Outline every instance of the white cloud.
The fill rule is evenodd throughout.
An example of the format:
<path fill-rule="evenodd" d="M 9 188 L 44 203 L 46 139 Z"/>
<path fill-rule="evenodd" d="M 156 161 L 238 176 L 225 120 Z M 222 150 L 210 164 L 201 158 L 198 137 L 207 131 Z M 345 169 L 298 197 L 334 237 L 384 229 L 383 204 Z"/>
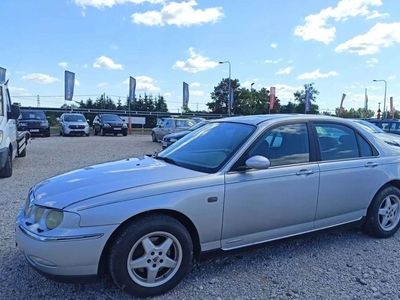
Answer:
<path fill-rule="evenodd" d="M 190 95 L 197 96 L 202 96 L 204 95 L 204 91 L 196 90 L 192 90 L 191 92 L 190 90 Z"/>
<path fill-rule="evenodd" d="M 120 47 L 116 46 L 118 45 L 112 44 L 110 46 L 111 49 L 116 50 Z"/>
<path fill-rule="evenodd" d="M 104 87 L 110 85 L 106 82 L 102 82 L 98 84 L 97 83 L 97 87 Z"/>
<path fill-rule="evenodd" d="M 301 37 L 304 41 L 314 40 L 328 44 L 334 40 L 336 33 L 336 28 L 332 25 L 328 23 L 328 20 L 332 19 L 336 21 L 345 21 L 350 17 L 365 16 L 366 18 L 377 17 L 377 11 L 370 11 L 368 7 L 375 6 L 382 6 L 382 0 L 340 0 L 336 7 L 329 7 L 320 11 L 318 14 L 311 14 L 305 17 L 305 25 L 297 26 L 294 31 L 294 34 Z"/>
<path fill-rule="evenodd" d="M 105 56 L 101 56 L 100 58 L 99 56 L 93 64 L 93 67 L 96 68 L 105 68 L 109 69 L 120 70 L 123 68 L 122 64 L 117 64 L 111 59 Z"/>
<path fill-rule="evenodd" d="M 59 79 L 46 74 L 38 73 L 32 73 L 22 77 L 23 80 L 29 81 L 33 81 L 37 83 L 44 84 L 50 84 L 59 81 Z"/>
<path fill-rule="evenodd" d="M 200 83 L 199 82 L 195 82 L 190 85 L 192 87 L 200 87 Z"/>
<path fill-rule="evenodd" d="M 80 82 L 79 81 L 75 79 L 75 86 L 80 86 Z"/>
<path fill-rule="evenodd" d="M 289 101 L 293 101 L 294 97 L 294 93 L 299 90 L 304 90 L 304 86 L 296 86 L 298 87 L 291 86 L 284 84 L 274 84 L 276 85 L 272 85 L 276 88 L 276 96 L 281 100 L 281 104 L 284 104 L 288 102 Z M 269 86 L 268 89 L 270 89 Z"/>
<path fill-rule="evenodd" d="M 83 67 L 86 68 L 89 66 L 86 64 L 84 64 Z"/>
<path fill-rule="evenodd" d="M 392 75 L 394 76 L 390 76 L 389 75 L 388 80 L 392 80 L 396 79 L 396 76 Z"/>
<path fill-rule="evenodd" d="M 276 60 L 269 60 L 263 61 L 266 63 L 271 63 L 275 64 L 283 60 L 281 59 L 283 58 L 280 58 Z"/>
<path fill-rule="evenodd" d="M 385 18 L 391 16 L 387 13 L 382 13 L 382 14 L 375 10 L 374 9 L 370 15 L 366 17 L 367 20 L 371 19 L 380 18 Z"/>
<path fill-rule="evenodd" d="M 66 62 L 60 62 L 58 65 L 63 68 L 67 68 L 68 67 L 68 63 Z"/>
<path fill-rule="evenodd" d="M 275 49 L 277 48 L 278 44 L 277 43 L 273 43 L 269 46 Z"/>
<path fill-rule="evenodd" d="M 215 23 L 221 19 L 224 15 L 222 11 L 222 7 L 215 7 L 203 9 L 194 9 L 199 4 L 194 0 L 190 0 L 178 3 L 178 2 L 163 3 L 163 8 L 159 11 L 154 10 L 141 13 L 134 13 L 131 17 L 133 23 L 151 26 L 163 26 L 167 25 L 186 26 L 199 25 L 207 23 Z"/>
<path fill-rule="evenodd" d="M 145 76 L 137 76 L 135 77 L 136 81 L 136 90 L 139 91 L 152 92 L 156 92 L 160 91 L 160 88 L 155 86 L 154 83 L 156 82 L 151 77 Z M 129 85 L 129 78 L 122 82 L 127 85 Z"/>
<path fill-rule="evenodd" d="M 324 74 L 320 72 L 320 69 L 316 69 L 315 71 L 311 72 L 307 72 L 302 74 L 297 77 L 297 79 L 312 79 L 310 80 L 321 78 L 325 78 L 333 76 L 337 76 L 340 74 L 335 71 L 331 71 L 329 72 Z"/>
<path fill-rule="evenodd" d="M 281 69 L 276 72 L 275 75 L 277 75 L 290 74 L 291 72 L 294 68 L 295 67 L 287 67 L 282 69 Z"/>
<path fill-rule="evenodd" d="M 170 97 L 172 96 L 172 93 L 166 92 L 168 93 L 164 93 L 164 97 L 167 97 L 165 98 Z"/>
<path fill-rule="evenodd" d="M 355 94 L 351 94 L 347 96 L 343 104 L 344 107 L 356 107 L 356 108 L 360 107 L 364 107 L 365 101 L 365 93 L 357 93 Z M 378 102 L 382 102 L 383 96 L 381 95 L 377 95 L 368 93 L 368 103 L 369 109 L 376 110 L 377 110 L 378 106 Z M 382 110 L 383 106 L 381 103 L 381 108 Z"/>
<path fill-rule="evenodd" d="M 149 3 L 151 4 L 162 3 L 165 1 L 163 0 L 73 0 L 73 2 L 77 5 L 82 7 L 83 8 L 90 7 L 88 6 L 94 7 L 98 9 L 111 8 L 115 5 L 122 4 L 126 4 L 130 3 L 135 4 Z"/>
<path fill-rule="evenodd" d="M 368 66 L 373 67 L 375 67 L 373 66 L 379 62 L 380 61 L 376 58 L 372 58 L 366 61 L 368 65 Z"/>
<path fill-rule="evenodd" d="M 357 36 L 337 46 L 335 49 L 336 52 L 345 52 L 356 53 L 361 56 L 364 55 L 370 55 L 378 53 L 380 50 L 380 48 L 386 48 L 391 46 L 396 43 L 400 43 L 400 22 L 396 22 L 392 23 L 377 23 L 365 34 Z"/>
<path fill-rule="evenodd" d="M 255 79 L 245 81 L 245 82 L 240 85 L 246 88 L 250 88 L 252 83 L 254 83 L 254 84 L 258 82 L 260 80 L 257 78 L 253 78 Z"/>
<path fill-rule="evenodd" d="M 293 60 L 290 60 L 286 63 L 293 63 Z"/>
<path fill-rule="evenodd" d="M 173 68 L 175 69 L 179 69 L 192 73 L 196 73 L 202 71 L 206 71 L 206 70 L 214 68 L 219 65 L 219 63 L 215 61 L 210 60 L 209 58 L 201 55 L 202 54 L 195 53 L 194 48 L 190 46 L 189 50 L 190 58 L 185 61 L 178 61 L 174 64 Z"/>
<path fill-rule="evenodd" d="M 25 88 L 13 87 L 10 86 L 9 89 L 11 97 L 12 98 L 14 96 L 30 96 L 30 95 Z"/>

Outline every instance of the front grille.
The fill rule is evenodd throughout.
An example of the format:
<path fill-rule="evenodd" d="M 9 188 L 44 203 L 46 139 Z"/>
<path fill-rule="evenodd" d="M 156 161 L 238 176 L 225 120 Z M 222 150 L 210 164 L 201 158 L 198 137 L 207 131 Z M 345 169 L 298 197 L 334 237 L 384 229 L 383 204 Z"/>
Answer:
<path fill-rule="evenodd" d="M 71 129 L 83 129 L 86 127 L 83 125 L 69 125 L 68 127 Z"/>

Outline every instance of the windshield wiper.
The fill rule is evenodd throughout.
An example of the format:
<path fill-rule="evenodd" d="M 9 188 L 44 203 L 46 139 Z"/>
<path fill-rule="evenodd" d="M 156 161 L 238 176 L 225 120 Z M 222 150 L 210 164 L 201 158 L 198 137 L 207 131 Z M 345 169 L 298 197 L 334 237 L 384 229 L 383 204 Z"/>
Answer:
<path fill-rule="evenodd" d="M 178 166 L 180 166 L 180 164 L 175 161 L 175 160 L 168 157 L 160 156 L 157 155 L 153 157 L 156 159 L 162 160 L 164 161 L 171 164 Z"/>

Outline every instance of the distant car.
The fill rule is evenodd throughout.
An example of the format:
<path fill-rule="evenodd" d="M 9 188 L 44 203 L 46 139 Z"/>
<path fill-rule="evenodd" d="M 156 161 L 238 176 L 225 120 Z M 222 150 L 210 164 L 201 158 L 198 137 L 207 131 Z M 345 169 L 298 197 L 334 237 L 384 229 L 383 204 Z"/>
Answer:
<path fill-rule="evenodd" d="M 103 136 L 107 134 L 111 134 L 115 135 L 122 134 L 123 136 L 127 136 L 128 127 L 127 126 L 119 116 L 114 114 L 99 114 L 94 118 L 93 123 L 93 127 L 94 135 L 98 135 L 99 134 Z"/>
<path fill-rule="evenodd" d="M 400 223 L 400 146 L 385 142 L 384 133 L 373 133 L 361 124 L 342 118 L 314 115 L 267 114 L 258 116 L 231 117 L 213 121 L 187 135 L 166 149 L 155 155 L 124 159 L 83 168 L 47 179 L 33 186 L 27 193 L 26 202 L 17 215 L 15 226 L 17 244 L 24 252 L 23 258 L 39 273 L 52 279 L 69 281 L 109 273 L 117 286 L 127 293 L 142 298 L 163 294 L 177 286 L 191 269 L 192 263 L 211 255 L 319 231 L 343 225 L 359 227 L 363 233 L 376 238 L 389 238 L 399 231 Z M 195 275 L 185 283 L 196 285 Z"/>
<path fill-rule="evenodd" d="M 195 121 L 197 123 L 199 123 L 206 120 L 205 118 L 199 117 L 192 117 L 191 119 Z"/>
<path fill-rule="evenodd" d="M 159 125 L 152 130 L 152 141 L 157 143 L 160 139 L 161 141 L 165 135 L 172 133 L 174 133 L 187 130 L 191 127 L 195 125 L 196 123 L 195 121 L 191 119 L 173 118 L 164 118 L 162 124 Z"/>
<path fill-rule="evenodd" d="M 73 135 L 84 135 L 89 136 L 90 132 L 88 121 L 83 114 L 77 113 L 63 113 L 59 119 L 59 132 L 60 136 Z"/>
<path fill-rule="evenodd" d="M 165 135 L 162 140 L 162 145 L 163 149 L 164 149 L 171 145 L 181 138 L 193 131 L 209 123 L 210 121 L 205 120 L 198 123 L 191 127 L 187 130 L 169 134 Z"/>
<path fill-rule="evenodd" d="M 21 110 L 21 116 L 18 120 L 18 130 L 23 131 L 28 130 L 31 134 L 31 136 L 41 136 L 50 137 L 50 125 L 43 110 Z"/>
<path fill-rule="evenodd" d="M 398 119 L 365 119 L 369 122 L 375 125 L 380 128 L 384 131 L 388 133 L 390 133 L 400 135 L 400 120 Z"/>

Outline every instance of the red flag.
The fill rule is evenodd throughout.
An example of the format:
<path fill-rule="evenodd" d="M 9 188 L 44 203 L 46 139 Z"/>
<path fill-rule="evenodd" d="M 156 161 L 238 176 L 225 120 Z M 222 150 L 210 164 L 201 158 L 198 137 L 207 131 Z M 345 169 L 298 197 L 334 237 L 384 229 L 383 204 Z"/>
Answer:
<path fill-rule="evenodd" d="M 269 110 L 273 109 L 274 107 L 276 97 L 275 96 L 275 87 L 271 87 L 270 90 L 270 103 Z"/>

